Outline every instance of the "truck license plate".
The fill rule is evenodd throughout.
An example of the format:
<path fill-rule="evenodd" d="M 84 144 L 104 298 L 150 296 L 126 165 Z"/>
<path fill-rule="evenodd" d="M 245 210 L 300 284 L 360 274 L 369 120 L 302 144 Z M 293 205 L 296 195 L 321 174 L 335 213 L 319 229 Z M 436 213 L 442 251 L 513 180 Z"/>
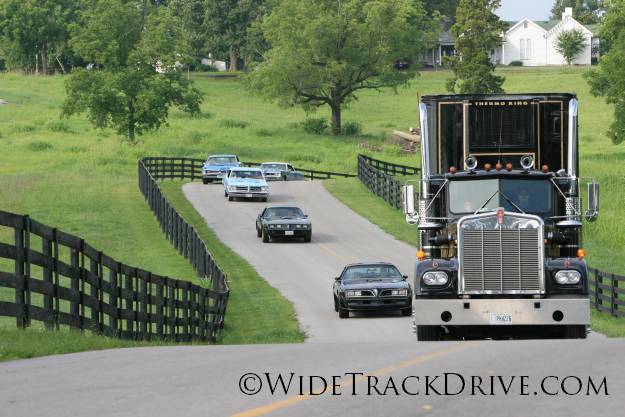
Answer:
<path fill-rule="evenodd" d="M 491 313 L 490 316 L 490 324 L 493 325 L 507 325 L 512 324 L 512 316 L 511 314 L 503 313 Z"/>
<path fill-rule="evenodd" d="M 253 194 L 249 193 L 245 195 L 247 199 L 248 198 L 252 198 L 253 196 Z"/>
<path fill-rule="evenodd" d="M 285 235 L 287 236 L 291 236 L 294 235 L 294 231 L 285 231 Z"/>

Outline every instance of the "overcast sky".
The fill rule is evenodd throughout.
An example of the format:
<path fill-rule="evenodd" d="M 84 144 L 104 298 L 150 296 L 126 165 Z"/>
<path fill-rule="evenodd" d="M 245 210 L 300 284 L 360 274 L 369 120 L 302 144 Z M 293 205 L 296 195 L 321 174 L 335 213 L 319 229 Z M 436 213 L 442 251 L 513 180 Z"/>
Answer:
<path fill-rule="evenodd" d="M 535 20 L 548 20 L 551 8 L 554 2 L 551 0 L 502 0 L 502 5 L 498 12 L 498 13 L 503 20 L 508 20 L 517 21 L 526 17 Z"/>

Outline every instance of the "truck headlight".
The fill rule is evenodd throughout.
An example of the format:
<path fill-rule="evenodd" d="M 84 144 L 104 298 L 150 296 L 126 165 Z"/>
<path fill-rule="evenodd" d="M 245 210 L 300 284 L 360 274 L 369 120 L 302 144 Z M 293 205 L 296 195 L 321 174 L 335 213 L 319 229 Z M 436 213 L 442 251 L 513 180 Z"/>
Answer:
<path fill-rule="evenodd" d="M 362 296 L 362 291 L 357 291 L 349 290 L 351 291 L 346 291 L 345 294 L 346 297 L 358 297 Z"/>
<path fill-rule="evenodd" d="M 440 286 L 441 285 L 445 285 L 448 281 L 448 276 L 446 272 L 440 271 L 427 271 L 422 277 L 422 281 L 427 285 L 432 286 L 436 285 Z"/>
<path fill-rule="evenodd" d="M 407 296 L 408 294 L 408 290 L 406 289 L 398 289 L 396 290 L 392 290 L 391 293 L 392 296 Z"/>
<path fill-rule="evenodd" d="M 562 285 L 577 284 L 580 282 L 581 277 L 581 273 L 576 270 L 560 270 L 555 275 L 555 279 L 557 283 Z"/>

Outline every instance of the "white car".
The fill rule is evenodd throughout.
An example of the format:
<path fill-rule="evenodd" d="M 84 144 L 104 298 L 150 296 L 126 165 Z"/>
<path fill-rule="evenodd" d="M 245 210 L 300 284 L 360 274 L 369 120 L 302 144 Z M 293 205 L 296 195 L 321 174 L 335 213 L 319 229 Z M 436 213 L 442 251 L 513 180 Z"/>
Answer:
<path fill-rule="evenodd" d="M 304 175 L 296 170 L 291 164 L 283 162 L 265 162 L 260 165 L 262 171 L 267 181 L 274 180 L 301 180 L 305 179 Z"/>
<path fill-rule="evenodd" d="M 269 187 L 260 168 L 254 168 L 236 167 L 229 170 L 222 180 L 224 188 L 224 194 L 231 202 L 236 198 L 257 199 L 266 202 L 269 196 Z"/>

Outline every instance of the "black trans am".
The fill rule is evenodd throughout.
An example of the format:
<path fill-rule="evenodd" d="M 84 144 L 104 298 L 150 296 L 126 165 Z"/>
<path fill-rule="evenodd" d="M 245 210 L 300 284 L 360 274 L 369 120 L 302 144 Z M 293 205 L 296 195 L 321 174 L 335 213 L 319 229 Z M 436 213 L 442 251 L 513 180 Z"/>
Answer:
<path fill-rule="evenodd" d="M 312 234 L 312 226 L 308 216 L 304 214 L 300 208 L 296 207 L 269 207 L 264 209 L 256 219 L 256 229 L 258 237 L 262 237 L 262 241 L 266 243 L 275 238 L 302 238 L 306 242 L 310 242 Z"/>
<path fill-rule="evenodd" d="M 395 310 L 400 310 L 403 316 L 411 316 L 412 308 L 412 292 L 410 286 L 406 281 L 407 276 L 403 276 L 393 264 L 384 262 L 375 263 L 358 263 L 347 265 L 343 270 L 340 276 L 335 278 L 333 291 L 335 311 L 339 313 L 339 318 L 348 318 L 350 311 Z"/>

